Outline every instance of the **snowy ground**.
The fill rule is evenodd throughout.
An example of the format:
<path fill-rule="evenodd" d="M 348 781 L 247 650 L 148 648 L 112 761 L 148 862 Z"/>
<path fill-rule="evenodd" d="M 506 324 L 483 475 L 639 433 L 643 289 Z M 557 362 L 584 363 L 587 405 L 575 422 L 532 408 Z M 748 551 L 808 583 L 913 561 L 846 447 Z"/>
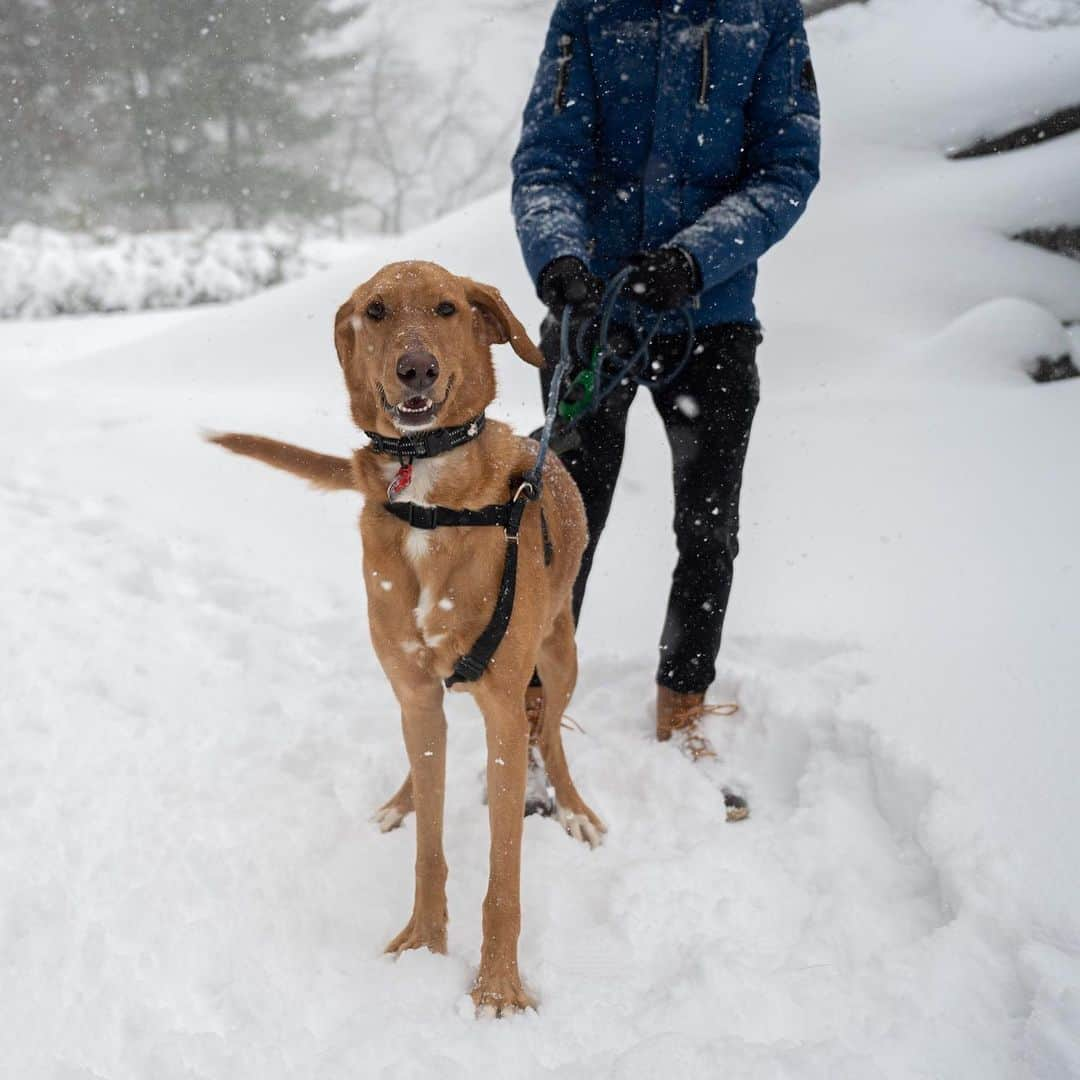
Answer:
<path fill-rule="evenodd" d="M 334 451 L 353 445 L 328 327 L 350 286 L 391 257 L 429 257 L 499 285 L 529 323 L 540 316 L 517 256 L 503 193 L 427 230 L 241 304 L 196 312 L 0 326 L 0 732 L 0 1074 L 27 1080 L 538 1076 L 1065 1078 L 1080 1074 L 1080 849 L 1075 836 L 1080 666 L 1076 661 L 1080 381 L 1036 388 L 1020 372 L 1021 354 L 1060 343 L 1052 318 L 1080 318 L 1080 267 L 1000 239 L 1010 229 L 1080 212 L 1076 136 L 992 162 L 947 163 L 941 150 L 1067 100 L 1047 75 L 1046 50 L 1077 67 L 1080 34 L 1032 38 L 962 1 L 937 38 L 924 33 L 930 0 L 881 0 L 816 20 L 813 39 L 827 113 L 826 180 L 802 226 L 763 267 L 763 398 L 746 479 L 743 544 L 717 700 L 738 697 L 741 714 L 714 727 L 730 775 L 749 789 L 755 813 L 745 825 L 725 827 L 712 779 L 651 739 L 647 702 L 672 547 L 666 449 L 649 406 L 636 409 L 622 484 L 581 629 L 582 681 L 570 711 L 587 733 L 567 736 L 576 778 L 611 828 L 605 847 L 590 853 L 543 819 L 526 822 L 522 967 L 541 1010 L 497 1025 L 474 1022 L 467 992 L 478 952 L 488 830 L 477 784 L 483 733 L 468 701 L 452 700 L 447 835 L 452 952 L 387 960 L 380 950 L 406 918 L 411 897 L 413 827 L 382 836 L 367 819 L 405 772 L 395 704 L 367 643 L 353 499 L 327 496 L 198 442 L 200 426 L 249 428 Z M 535 373 L 501 355 L 501 412 L 523 427 L 536 421 Z"/>

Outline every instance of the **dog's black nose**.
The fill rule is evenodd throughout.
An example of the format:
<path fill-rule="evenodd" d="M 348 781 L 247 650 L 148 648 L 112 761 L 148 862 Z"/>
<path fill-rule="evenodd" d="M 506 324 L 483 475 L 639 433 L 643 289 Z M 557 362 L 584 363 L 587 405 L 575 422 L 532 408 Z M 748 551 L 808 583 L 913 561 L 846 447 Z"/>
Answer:
<path fill-rule="evenodd" d="M 419 393 L 426 391 L 433 385 L 439 374 L 439 365 L 435 356 L 423 350 L 408 350 L 397 361 L 396 371 L 398 379 L 407 389 Z"/>

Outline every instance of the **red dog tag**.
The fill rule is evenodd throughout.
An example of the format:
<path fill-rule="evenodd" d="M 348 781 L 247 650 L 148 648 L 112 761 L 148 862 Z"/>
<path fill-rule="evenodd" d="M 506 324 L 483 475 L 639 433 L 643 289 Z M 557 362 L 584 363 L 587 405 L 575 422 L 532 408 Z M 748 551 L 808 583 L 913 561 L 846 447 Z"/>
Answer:
<path fill-rule="evenodd" d="M 390 483 L 387 489 L 388 500 L 392 501 L 411 483 L 412 475 L 412 464 L 402 464 L 398 471 Z"/>

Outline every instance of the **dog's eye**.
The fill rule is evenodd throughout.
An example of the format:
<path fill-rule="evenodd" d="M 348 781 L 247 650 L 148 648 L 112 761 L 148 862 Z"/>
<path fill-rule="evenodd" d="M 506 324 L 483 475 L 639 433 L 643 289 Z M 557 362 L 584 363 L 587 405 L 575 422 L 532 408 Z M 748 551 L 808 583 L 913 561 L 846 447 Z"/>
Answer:
<path fill-rule="evenodd" d="M 370 302 L 366 309 L 366 314 L 371 320 L 378 321 L 384 319 L 387 313 L 384 303 L 377 299 Z"/>
<path fill-rule="evenodd" d="M 449 317 L 457 313 L 457 307 L 450 301 L 441 301 L 435 309 L 436 314 L 443 317 Z"/>

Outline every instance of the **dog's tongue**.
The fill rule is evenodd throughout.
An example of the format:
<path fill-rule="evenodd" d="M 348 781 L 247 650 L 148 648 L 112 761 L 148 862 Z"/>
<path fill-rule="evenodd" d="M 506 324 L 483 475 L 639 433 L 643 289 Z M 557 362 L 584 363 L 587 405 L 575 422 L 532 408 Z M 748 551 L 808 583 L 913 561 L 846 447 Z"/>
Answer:
<path fill-rule="evenodd" d="M 421 396 L 415 396 L 406 400 L 405 404 L 405 408 L 412 411 L 420 411 L 428 407 L 428 399 Z"/>

